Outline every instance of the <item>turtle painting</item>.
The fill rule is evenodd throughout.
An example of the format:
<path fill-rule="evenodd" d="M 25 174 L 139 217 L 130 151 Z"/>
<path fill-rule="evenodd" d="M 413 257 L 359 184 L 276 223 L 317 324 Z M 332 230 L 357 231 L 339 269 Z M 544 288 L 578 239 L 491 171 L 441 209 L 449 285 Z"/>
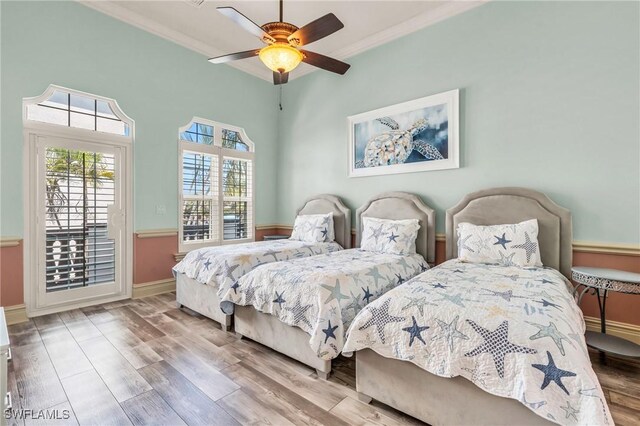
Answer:
<path fill-rule="evenodd" d="M 390 117 L 383 117 L 374 120 L 388 127 L 390 130 L 372 137 L 367 142 L 364 151 L 363 159 L 356 162 L 356 168 L 384 166 L 405 163 L 409 158 L 414 150 L 427 160 L 440 160 L 444 158 L 437 148 L 432 144 L 423 139 L 417 137 L 430 126 L 427 119 L 423 118 L 418 119 L 411 127 L 405 130 L 401 130 L 399 125 L 395 120 Z"/>

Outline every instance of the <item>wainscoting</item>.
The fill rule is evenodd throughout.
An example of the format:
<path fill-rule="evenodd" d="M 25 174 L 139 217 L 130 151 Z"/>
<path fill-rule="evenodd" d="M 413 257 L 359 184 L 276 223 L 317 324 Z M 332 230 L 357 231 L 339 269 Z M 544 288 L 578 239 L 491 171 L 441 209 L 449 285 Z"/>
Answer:
<path fill-rule="evenodd" d="M 175 290 L 175 282 L 170 270 L 184 255 L 177 253 L 178 243 L 177 229 L 139 230 L 134 239 L 133 297 L 137 298 L 169 292 Z M 17 238 L 1 238 L 0 246 L 0 305 L 7 307 L 7 320 L 11 324 L 27 320 L 24 308 L 22 279 L 23 251 L 22 240 Z M 640 247 L 630 245 L 581 242 L 574 243 L 574 265 L 616 268 L 640 273 Z M 612 334 L 640 343 L 640 312 L 637 308 L 638 296 L 610 293 L 608 301 L 607 317 L 608 331 Z M 585 295 L 582 305 L 588 330 L 599 330 L 599 323 L 597 302 L 594 296 Z M 291 235 L 291 225 L 272 224 L 257 226 L 255 230 L 256 241 L 260 241 L 266 235 Z M 436 265 L 445 261 L 445 243 L 443 233 L 436 236 Z M 352 241 L 355 245 L 355 230 Z"/>

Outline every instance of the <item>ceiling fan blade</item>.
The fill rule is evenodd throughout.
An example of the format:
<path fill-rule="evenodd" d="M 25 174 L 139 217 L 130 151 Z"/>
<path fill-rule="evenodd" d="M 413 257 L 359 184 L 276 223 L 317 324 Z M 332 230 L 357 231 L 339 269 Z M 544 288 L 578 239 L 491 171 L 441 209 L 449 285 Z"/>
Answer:
<path fill-rule="evenodd" d="M 316 53 L 300 49 L 300 50 L 304 55 L 303 63 L 304 62 L 322 69 L 336 73 L 341 75 L 345 74 L 350 67 L 350 65 L 348 64 L 332 58 Z"/>
<path fill-rule="evenodd" d="M 275 39 L 265 32 L 261 27 L 244 15 L 232 7 L 218 7 L 217 10 L 240 26 L 245 30 L 250 33 L 256 36 L 266 43 L 271 43 L 275 42 Z"/>
<path fill-rule="evenodd" d="M 300 46 L 309 44 L 325 37 L 343 28 L 344 25 L 332 12 L 311 22 L 299 29 L 288 37 L 288 41 L 294 45 Z"/>
<path fill-rule="evenodd" d="M 255 49 L 253 50 L 238 52 L 212 58 L 211 57 L 208 61 L 215 64 L 219 64 L 241 59 L 245 59 L 259 55 L 260 49 Z"/>
<path fill-rule="evenodd" d="M 273 77 L 274 85 L 278 85 L 285 84 L 289 81 L 288 80 L 289 73 L 281 73 L 274 71 L 273 73 Z"/>

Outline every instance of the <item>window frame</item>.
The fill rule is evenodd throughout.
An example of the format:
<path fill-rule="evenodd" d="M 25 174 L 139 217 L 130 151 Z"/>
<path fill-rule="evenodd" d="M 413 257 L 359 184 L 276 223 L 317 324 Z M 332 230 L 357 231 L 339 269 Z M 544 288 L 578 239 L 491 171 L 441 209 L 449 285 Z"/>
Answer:
<path fill-rule="evenodd" d="M 179 252 L 184 253 L 204 247 L 240 244 L 255 241 L 255 144 L 247 135 L 244 128 L 199 117 L 193 117 L 188 123 L 178 129 L 178 240 Z M 209 198 L 217 201 L 217 239 L 188 242 L 184 241 L 183 216 L 183 205 L 185 200 L 189 200 L 192 197 L 185 197 L 183 190 L 183 156 L 184 152 L 191 153 L 209 155 L 217 157 L 217 195 Z M 249 184 L 251 193 L 247 201 L 251 204 L 248 209 L 247 230 L 247 238 L 230 240 L 224 240 L 224 204 L 225 198 L 224 194 L 223 169 L 225 159 L 249 161 L 251 167 Z M 180 135 L 189 129 L 195 123 L 213 126 L 213 141 L 212 145 L 183 140 Z M 247 145 L 249 151 L 243 151 L 222 147 L 222 129 L 238 132 L 243 143 Z"/>

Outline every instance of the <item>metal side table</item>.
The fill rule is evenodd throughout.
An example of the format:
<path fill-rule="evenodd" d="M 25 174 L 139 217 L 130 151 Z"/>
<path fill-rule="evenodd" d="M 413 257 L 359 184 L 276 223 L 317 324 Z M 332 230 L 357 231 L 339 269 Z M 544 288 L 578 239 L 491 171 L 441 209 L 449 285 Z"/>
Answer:
<path fill-rule="evenodd" d="M 579 305 L 583 296 L 590 291 L 597 297 L 600 314 L 601 332 L 586 331 L 586 339 L 587 345 L 600 351 L 628 357 L 640 358 L 640 345 L 618 337 L 606 334 L 606 312 L 607 292 L 612 291 L 628 294 L 640 294 L 640 274 L 617 270 L 591 267 L 572 267 L 572 278 L 577 284 L 574 291 L 575 295 L 583 286 L 578 299 Z"/>

